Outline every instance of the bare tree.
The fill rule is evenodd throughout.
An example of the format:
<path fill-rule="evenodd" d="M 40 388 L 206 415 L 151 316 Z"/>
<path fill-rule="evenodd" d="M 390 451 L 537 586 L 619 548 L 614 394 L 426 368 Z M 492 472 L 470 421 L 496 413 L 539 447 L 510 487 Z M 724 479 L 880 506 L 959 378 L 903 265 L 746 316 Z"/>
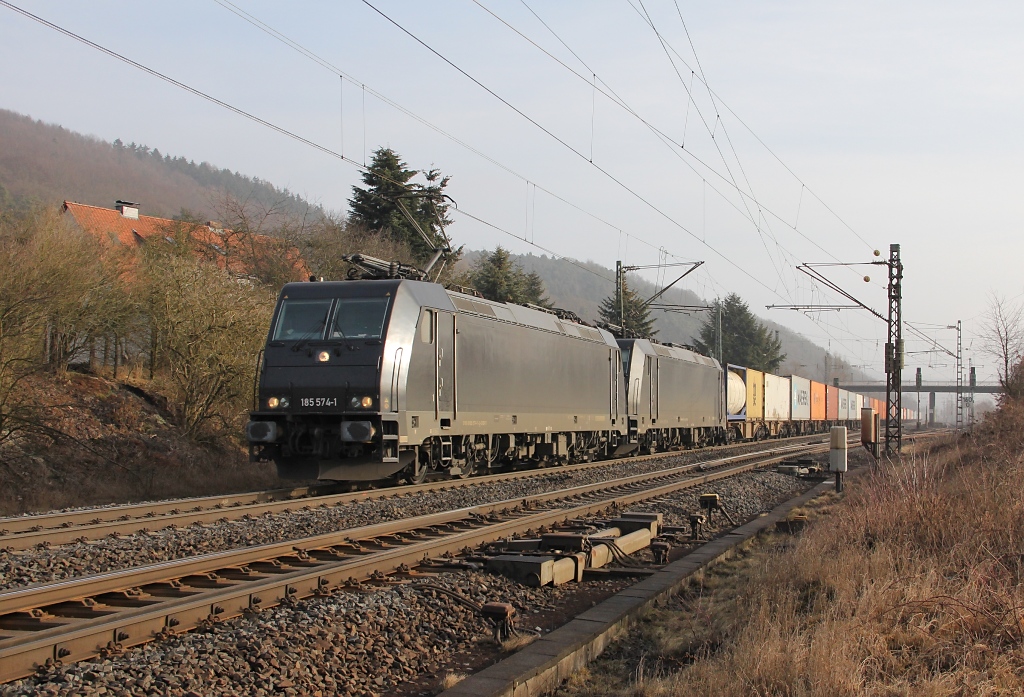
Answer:
<path fill-rule="evenodd" d="M 309 206 L 301 216 L 291 211 L 285 195 L 269 203 L 256 198 L 254 189 L 246 199 L 237 199 L 226 193 L 222 194 L 214 206 L 222 220 L 210 230 L 217 237 L 215 253 L 221 255 L 223 266 L 237 275 L 244 275 L 259 283 L 273 287 L 279 287 L 289 281 L 304 280 L 304 268 L 296 248 L 322 214 L 319 208 Z M 199 250 L 206 251 L 206 258 L 217 262 L 216 256 L 210 256 L 209 250 Z"/>
<path fill-rule="evenodd" d="M 142 273 L 146 297 L 143 304 L 154 326 L 162 328 L 155 336 L 155 354 L 161 357 L 155 379 L 162 392 L 169 396 L 172 409 L 185 435 L 196 440 L 207 440 L 219 435 L 240 433 L 251 394 L 257 359 L 274 304 L 274 293 L 269 289 L 235 277 L 212 265 L 186 256 L 148 255 Z"/>
<path fill-rule="evenodd" d="M 1022 391 L 1020 366 L 1024 353 L 1024 307 L 1012 303 L 997 293 L 991 293 L 989 308 L 985 315 L 981 329 L 981 336 L 984 351 L 995 358 L 998 363 L 997 370 L 999 381 L 1008 397 L 1015 398 L 1021 396 Z"/>

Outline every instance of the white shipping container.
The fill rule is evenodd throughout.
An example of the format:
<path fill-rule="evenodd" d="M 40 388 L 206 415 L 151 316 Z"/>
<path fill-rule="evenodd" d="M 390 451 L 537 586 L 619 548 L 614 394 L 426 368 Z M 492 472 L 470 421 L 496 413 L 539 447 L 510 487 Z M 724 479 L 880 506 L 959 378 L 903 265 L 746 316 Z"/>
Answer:
<path fill-rule="evenodd" d="M 791 382 L 791 420 L 796 421 L 806 421 L 810 420 L 810 380 L 794 375 L 789 378 Z"/>
<path fill-rule="evenodd" d="M 839 421 L 845 421 L 849 420 L 850 409 L 849 408 L 850 393 L 847 390 L 839 389 L 839 406 L 838 413 Z"/>
<path fill-rule="evenodd" d="M 764 383 L 765 421 L 788 421 L 790 417 L 791 401 L 791 383 L 789 377 L 779 377 L 765 372 Z"/>

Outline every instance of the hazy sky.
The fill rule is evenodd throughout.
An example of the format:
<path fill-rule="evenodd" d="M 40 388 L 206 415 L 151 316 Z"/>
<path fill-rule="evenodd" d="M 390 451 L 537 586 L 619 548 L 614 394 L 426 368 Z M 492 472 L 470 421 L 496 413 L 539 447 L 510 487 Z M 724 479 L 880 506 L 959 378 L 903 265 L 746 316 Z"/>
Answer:
<path fill-rule="evenodd" d="M 706 2 L 650 0 L 559 2 L 489 0 L 430 3 L 383 0 L 337 2 L 238 2 L 237 7 L 320 58 L 315 62 L 239 16 L 226 0 L 159 3 L 18 1 L 18 7 L 359 163 L 377 146 L 390 145 L 414 168 L 436 167 L 453 177 L 448 190 L 459 206 L 449 233 L 468 248 L 506 247 L 516 252 L 551 252 L 613 265 L 703 260 L 706 264 L 683 284 L 708 298 L 736 291 L 760 314 L 786 324 L 880 376 L 886 325 L 862 311 L 809 313 L 764 309 L 767 304 L 847 304 L 794 269 L 803 262 L 867 262 L 899 242 L 905 263 L 904 316 L 953 349 L 956 332 L 936 328 L 964 320 L 966 348 L 986 380 L 995 370 L 976 337 L 992 291 L 1022 301 L 1024 244 L 1019 232 L 1024 153 L 1024 4 L 1009 2 Z M 269 180 L 343 212 L 359 168 L 221 108 L 0 6 L 0 106 L 108 140 L 120 138 Z M 885 315 L 885 267 L 822 268 L 824 274 Z M 926 379 L 955 379 L 952 359 L 942 354 L 912 353 L 904 381 L 923 365 Z M 434 53 L 380 14 L 388 16 L 438 53 Z M 909 351 L 927 348 L 907 334 Z"/>

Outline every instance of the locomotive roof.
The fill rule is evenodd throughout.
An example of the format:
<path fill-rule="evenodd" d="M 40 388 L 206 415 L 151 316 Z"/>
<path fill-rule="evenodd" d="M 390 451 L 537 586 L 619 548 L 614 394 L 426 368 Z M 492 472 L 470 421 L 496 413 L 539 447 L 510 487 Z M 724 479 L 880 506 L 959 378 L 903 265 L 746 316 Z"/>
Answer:
<path fill-rule="evenodd" d="M 671 346 L 652 342 L 646 339 L 619 339 L 620 344 L 630 343 L 637 346 L 647 355 L 657 355 L 709 366 L 713 366 L 720 369 L 720 365 L 716 359 L 698 353 L 678 346 Z"/>
<path fill-rule="evenodd" d="M 601 329 L 586 326 L 562 319 L 550 313 L 518 305 L 496 302 L 444 289 L 440 284 L 402 279 L 384 279 L 380 280 L 363 280 L 291 283 L 285 285 L 282 290 L 282 298 L 324 298 L 393 295 L 397 293 L 400 287 L 411 295 L 420 305 L 456 312 L 473 314 L 494 320 L 561 334 L 591 342 L 600 343 L 614 347 L 615 341 L 611 334 Z"/>
<path fill-rule="evenodd" d="M 496 302 L 451 291 L 447 292 L 458 311 L 482 316 L 496 320 L 562 334 L 589 341 L 614 346 L 614 340 L 610 334 L 602 330 L 562 319 L 551 313 L 519 305 Z"/>
<path fill-rule="evenodd" d="M 311 298 L 324 297 L 338 297 L 342 295 L 380 295 L 389 291 L 393 293 L 402 281 L 395 279 L 387 279 L 383 280 L 335 281 L 304 282 L 288 283 L 281 290 L 283 297 Z"/>

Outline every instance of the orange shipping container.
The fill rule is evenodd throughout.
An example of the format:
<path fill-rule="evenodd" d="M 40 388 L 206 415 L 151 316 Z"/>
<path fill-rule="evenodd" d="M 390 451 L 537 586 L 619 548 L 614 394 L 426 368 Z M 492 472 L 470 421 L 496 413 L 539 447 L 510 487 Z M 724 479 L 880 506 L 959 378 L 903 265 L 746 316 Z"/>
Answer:
<path fill-rule="evenodd" d="M 825 402 L 826 392 L 824 384 L 816 381 L 811 381 L 811 421 L 825 421 Z"/>
<path fill-rule="evenodd" d="M 839 419 L 839 388 L 832 386 L 826 385 L 826 403 L 825 420 L 835 421 Z"/>

